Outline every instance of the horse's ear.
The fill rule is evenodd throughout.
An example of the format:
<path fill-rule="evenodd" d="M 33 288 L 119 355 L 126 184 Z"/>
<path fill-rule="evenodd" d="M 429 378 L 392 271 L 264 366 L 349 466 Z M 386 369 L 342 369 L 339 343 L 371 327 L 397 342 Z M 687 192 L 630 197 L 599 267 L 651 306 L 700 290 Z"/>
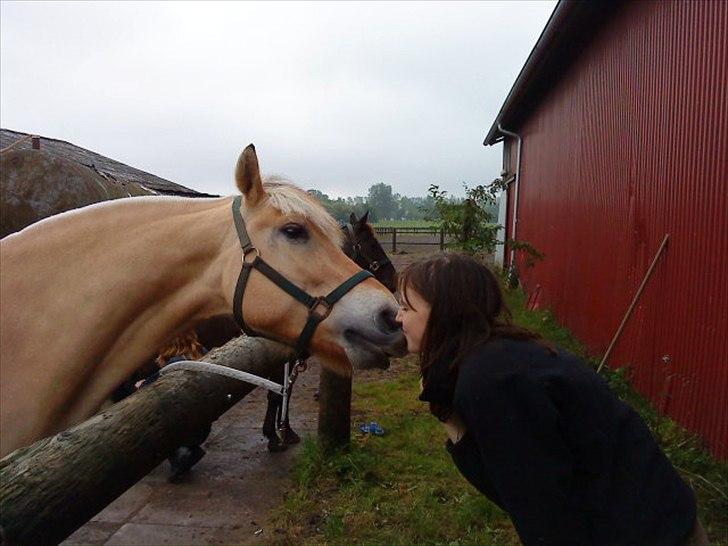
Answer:
<path fill-rule="evenodd" d="M 246 205 L 254 207 L 262 200 L 265 195 L 260 174 L 257 156 L 254 145 L 250 144 L 242 152 L 237 162 L 235 176 L 237 187 L 245 197 Z"/>
<path fill-rule="evenodd" d="M 367 224 L 369 211 L 368 209 L 362 217 L 361 217 L 359 221 L 362 226 Z"/>
<path fill-rule="evenodd" d="M 355 226 L 358 221 L 356 216 L 355 212 L 351 212 L 350 215 L 349 221 L 352 226 Z"/>

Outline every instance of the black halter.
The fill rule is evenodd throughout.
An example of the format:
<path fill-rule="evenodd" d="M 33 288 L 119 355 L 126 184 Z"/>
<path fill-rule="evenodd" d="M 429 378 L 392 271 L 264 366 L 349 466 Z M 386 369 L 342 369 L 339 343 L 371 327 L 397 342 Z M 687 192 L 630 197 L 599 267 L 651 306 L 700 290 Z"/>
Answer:
<path fill-rule="evenodd" d="M 342 229 L 346 232 L 352 247 L 350 258 L 361 267 L 374 273 L 382 267 L 392 263 L 389 258 L 385 253 L 385 257 L 381 260 L 371 260 L 361 252 L 361 243 L 359 243 L 354 232 L 354 230 L 351 224 L 347 222 L 347 224 L 342 225 Z"/>
<path fill-rule="evenodd" d="M 236 196 L 232 204 L 232 212 L 242 251 L 242 267 L 235 290 L 233 304 L 234 317 L 239 327 L 249 336 L 265 337 L 248 327 L 244 321 L 242 309 L 243 297 L 245 289 L 251 271 L 254 267 L 280 288 L 289 294 L 308 308 L 308 319 L 294 347 L 297 359 L 305 359 L 309 356 L 308 345 L 319 323 L 328 317 L 334 304 L 363 280 L 373 276 L 371 272 L 364 270 L 358 272 L 325 296 L 312 296 L 291 282 L 274 269 L 261 258 L 258 250 L 253 246 L 246 229 L 245 224 L 240 212 L 242 197 Z M 256 255 L 250 262 L 245 260 L 249 254 Z M 319 306 L 322 310 L 318 311 Z"/>

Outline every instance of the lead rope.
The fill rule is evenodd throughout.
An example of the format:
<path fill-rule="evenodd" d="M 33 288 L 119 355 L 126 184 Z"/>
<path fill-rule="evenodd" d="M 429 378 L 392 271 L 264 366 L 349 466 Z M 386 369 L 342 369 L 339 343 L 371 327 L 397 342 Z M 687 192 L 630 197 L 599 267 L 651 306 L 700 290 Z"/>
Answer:
<path fill-rule="evenodd" d="M 276 432 L 280 440 L 285 443 L 286 424 L 288 420 L 289 405 L 288 400 L 293 387 L 300 373 L 305 372 L 308 367 L 307 360 L 297 359 L 291 371 L 290 362 L 286 362 L 284 368 L 284 376 L 282 385 L 261 377 L 229 367 L 202 361 L 178 361 L 167 365 L 160 370 L 160 375 L 180 370 L 211 373 L 245 382 L 265 388 L 282 396 L 282 408 L 280 414 L 276 418 Z"/>
<path fill-rule="evenodd" d="M 286 434 L 288 429 L 289 399 L 294 385 L 299 373 L 305 372 L 308 367 L 307 360 L 297 359 L 293 367 L 293 371 L 289 374 L 289 362 L 286 362 L 284 370 L 284 384 L 288 387 L 281 392 L 282 400 L 282 406 L 280 415 L 276 419 L 276 433 L 282 444 L 286 445 Z"/>

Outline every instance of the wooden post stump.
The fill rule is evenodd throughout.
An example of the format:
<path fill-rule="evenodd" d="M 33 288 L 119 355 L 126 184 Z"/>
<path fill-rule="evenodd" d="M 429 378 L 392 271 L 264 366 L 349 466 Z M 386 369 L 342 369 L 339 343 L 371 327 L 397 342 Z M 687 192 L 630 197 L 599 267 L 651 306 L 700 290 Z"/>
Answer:
<path fill-rule="evenodd" d="M 319 398 L 318 439 L 325 452 L 332 452 L 348 446 L 351 438 L 351 409 L 352 377 L 339 375 L 326 369 L 320 369 Z"/>
<path fill-rule="evenodd" d="M 213 374 L 178 371 L 171 372 L 105 411 L 70 429 L 17 450 L 0 460 L 0 525 L 3 545 L 38 545 L 59 543 L 152 470 L 188 439 L 192 437 L 254 389 L 253 385 Z M 205 355 L 205 361 L 228 366 L 264 377 L 271 377 L 281 368 L 291 350 L 280 344 L 259 338 L 239 337 Z"/>

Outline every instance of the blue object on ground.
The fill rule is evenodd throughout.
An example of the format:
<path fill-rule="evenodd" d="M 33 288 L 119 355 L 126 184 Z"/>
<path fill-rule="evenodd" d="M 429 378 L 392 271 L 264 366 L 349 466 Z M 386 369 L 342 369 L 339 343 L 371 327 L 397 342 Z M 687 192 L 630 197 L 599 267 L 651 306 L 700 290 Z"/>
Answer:
<path fill-rule="evenodd" d="M 384 429 L 376 421 L 372 421 L 369 423 L 364 423 L 360 425 L 360 431 L 365 434 L 369 433 L 374 435 L 381 436 L 385 433 Z"/>

